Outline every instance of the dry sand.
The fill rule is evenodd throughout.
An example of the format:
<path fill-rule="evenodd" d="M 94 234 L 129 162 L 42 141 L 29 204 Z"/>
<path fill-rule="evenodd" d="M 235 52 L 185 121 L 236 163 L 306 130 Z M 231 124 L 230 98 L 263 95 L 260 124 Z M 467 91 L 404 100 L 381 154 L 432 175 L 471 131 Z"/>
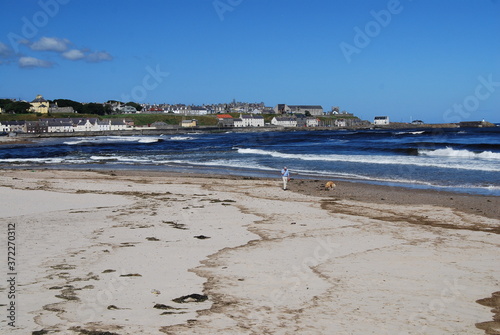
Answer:
<path fill-rule="evenodd" d="M 0 248 L 7 254 L 7 224 L 16 224 L 16 329 L 7 325 L 6 306 L 2 306 L 1 331 L 17 334 L 419 334 L 498 334 L 500 330 L 498 319 L 500 280 L 498 197 L 471 196 L 341 183 L 332 192 L 321 189 L 322 181 L 291 181 L 291 191 L 280 190 L 280 180 L 266 180 L 133 172 L 119 172 L 2 170 L 0 178 L 1 220 Z M 7 266 L 4 256 L 0 281 L 6 284 Z M 2 285 L 0 304 L 8 304 L 7 289 Z"/>

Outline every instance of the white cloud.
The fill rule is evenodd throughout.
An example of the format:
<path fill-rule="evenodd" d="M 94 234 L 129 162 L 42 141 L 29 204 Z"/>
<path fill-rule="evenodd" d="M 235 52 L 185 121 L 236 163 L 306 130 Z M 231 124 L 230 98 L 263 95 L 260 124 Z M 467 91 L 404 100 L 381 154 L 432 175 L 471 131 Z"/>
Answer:
<path fill-rule="evenodd" d="M 112 55 L 107 52 L 103 52 L 95 52 L 91 53 L 86 56 L 86 60 L 89 62 L 95 62 L 110 61 L 113 59 Z"/>
<path fill-rule="evenodd" d="M 33 57 L 21 57 L 19 60 L 19 66 L 23 68 L 35 68 L 37 67 L 48 68 L 53 66 L 53 63 Z"/>
<path fill-rule="evenodd" d="M 72 49 L 62 53 L 62 57 L 69 60 L 75 61 L 80 60 L 84 60 L 88 62 L 95 63 L 106 61 L 110 61 L 113 59 L 112 55 L 107 52 L 103 51 L 97 52 L 93 52 L 88 49 Z"/>
<path fill-rule="evenodd" d="M 30 47 L 32 50 L 41 51 L 48 51 L 63 52 L 67 50 L 68 46 L 71 42 L 69 41 L 70 40 L 53 37 L 41 37 L 39 41 L 34 42 Z"/>
<path fill-rule="evenodd" d="M 85 55 L 83 51 L 76 49 L 72 49 L 63 53 L 62 55 L 65 59 L 72 60 L 79 60 L 85 58 Z"/>

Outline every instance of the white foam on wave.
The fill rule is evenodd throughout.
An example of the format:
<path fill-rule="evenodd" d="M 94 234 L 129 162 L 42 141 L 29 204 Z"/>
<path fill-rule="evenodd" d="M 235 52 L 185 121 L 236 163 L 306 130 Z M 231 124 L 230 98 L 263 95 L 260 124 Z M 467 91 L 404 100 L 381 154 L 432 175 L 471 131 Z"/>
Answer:
<path fill-rule="evenodd" d="M 170 140 L 178 141 L 187 140 L 191 140 L 195 139 L 194 137 L 186 136 L 172 136 L 174 137 L 170 137 Z"/>
<path fill-rule="evenodd" d="M 144 136 L 101 136 L 97 137 L 79 138 L 71 141 L 66 141 L 62 143 L 69 145 L 92 144 L 101 144 L 114 143 L 126 142 L 149 143 L 153 143 L 157 142 L 162 139 L 158 137 Z"/>
<path fill-rule="evenodd" d="M 117 157 L 109 156 L 102 156 L 92 155 L 94 156 L 90 156 L 90 160 L 97 161 L 103 161 L 112 160 L 116 161 L 117 159 Z"/>
<path fill-rule="evenodd" d="M 40 163 L 55 164 L 64 162 L 66 160 L 63 158 L 8 158 L 6 159 L 0 159 L 0 163 L 21 163 L 19 164 L 28 163 Z"/>
<path fill-rule="evenodd" d="M 334 178 L 352 179 L 357 180 L 370 181 L 374 181 L 386 183 L 396 183 L 413 184 L 417 184 L 429 186 L 433 185 L 432 183 L 414 179 L 394 178 L 387 178 L 363 175 L 351 173 L 336 172 L 320 170 L 316 171 L 310 170 L 302 170 L 299 169 L 290 171 L 298 173 L 302 175 L 313 176 L 328 176 Z"/>
<path fill-rule="evenodd" d="M 276 151 L 270 151 L 259 149 L 237 148 L 237 152 L 241 154 L 267 155 L 273 157 L 283 159 L 292 159 L 308 161 L 344 162 L 386 165 L 406 165 L 424 167 L 434 167 L 450 169 L 459 169 L 485 171 L 500 171 L 500 166 L 495 162 L 491 163 L 485 162 L 478 163 L 473 161 L 469 162 L 462 160 L 456 160 L 448 161 L 440 159 L 432 159 L 432 157 L 425 158 L 420 156 L 392 156 L 370 155 L 353 155 L 331 154 L 320 155 L 314 154 L 295 154 L 283 153 Z"/>
<path fill-rule="evenodd" d="M 146 138 L 142 138 L 137 141 L 140 143 L 155 143 L 161 140 L 160 138 L 156 138 L 144 137 Z"/>
<path fill-rule="evenodd" d="M 158 161 L 155 163 L 164 164 L 180 164 L 198 166 L 228 167 L 229 168 L 239 168 L 261 170 L 267 170 L 271 171 L 276 170 L 271 168 L 263 166 L 255 162 L 235 160 L 220 160 L 222 159 L 216 160 L 206 161 L 200 162 L 202 161 L 182 160 L 177 160 L 166 160 Z"/>
<path fill-rule="evenodd" d="M 129 163 L 133 164 L 140 163 L 153 163 L 152 159 L 137 158 L 133 156 L 102 156 L 94 155 L 89 158 L 93 161 L 114 161 L 122 163 Z"/>
<path fill-rule="evenodd" d="M 403 131 L 399 132 L 396 132 L 395 135 L 406 135 L 404 134 L 417 135 L 422 134 L 426 131 Z"/>
<path fill-rule="evenodd" d="M 427 149 L 421 149 L 418 151 L 419 155 L 429 156 L 446 157 L 452 157 L 472 159 L 483 159 L 496 160 L 500 160 L 500 153 L 496 153 L 489 151 L 478 152 L 474 152 L 467 150 L 463 149 L 459 150 L 448 147 L 444 149 L 437 149 L 433 150 Z"/>

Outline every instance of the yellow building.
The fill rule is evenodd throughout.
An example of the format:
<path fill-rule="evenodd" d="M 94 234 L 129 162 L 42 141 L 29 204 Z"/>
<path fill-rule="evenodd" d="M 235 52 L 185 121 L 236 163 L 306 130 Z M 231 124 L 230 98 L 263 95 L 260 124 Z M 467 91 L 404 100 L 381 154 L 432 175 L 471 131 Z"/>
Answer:
<path fill-rule="evenodd" d="M 37 95 L 35 99 L 31 102 L 31 106 L 30 110 L 31 112 L 47 114 L 49 110 L 49 103 L 48 101 L 44 99 L 42 95 Z"/>
<path fill-rule="evenodd" d="M 193 119 L 194 120 L 182 120 L 181 125 L 183 127 L 196 127 L 197 125 L 197 120 Z"/>

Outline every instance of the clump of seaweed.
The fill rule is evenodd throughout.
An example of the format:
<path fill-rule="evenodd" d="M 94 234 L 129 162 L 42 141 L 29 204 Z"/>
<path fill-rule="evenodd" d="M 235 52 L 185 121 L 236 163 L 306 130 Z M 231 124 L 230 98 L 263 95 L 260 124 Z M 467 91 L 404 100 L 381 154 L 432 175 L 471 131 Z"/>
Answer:
<path fill-rule="evenodd" d="M 181 303 L 198 302 L 202 302 L 207 300 L 208 298 L 208 296 L 207 295 L 195 294 L 192 294 L 184 296 L 171 300 L 177 303 Z"/>

